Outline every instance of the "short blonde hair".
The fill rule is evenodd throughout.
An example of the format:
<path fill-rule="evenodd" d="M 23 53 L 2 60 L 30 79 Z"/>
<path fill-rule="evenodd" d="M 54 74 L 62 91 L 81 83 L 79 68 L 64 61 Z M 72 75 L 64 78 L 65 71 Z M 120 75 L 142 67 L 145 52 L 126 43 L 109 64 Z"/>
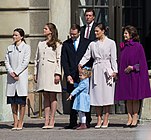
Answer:
<path fill-rule="evenodd" d="M 82 74 L 87 78 L 88 78 L 92 76 L 92 72 L 91 68 L 87 69 L 89 68 L 83 68 L 82 70 Z"/>

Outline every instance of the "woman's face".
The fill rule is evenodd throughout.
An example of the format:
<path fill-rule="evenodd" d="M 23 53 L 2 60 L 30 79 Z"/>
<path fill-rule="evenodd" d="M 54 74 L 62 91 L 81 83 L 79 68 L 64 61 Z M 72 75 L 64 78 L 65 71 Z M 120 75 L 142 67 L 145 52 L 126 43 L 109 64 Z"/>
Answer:
<path fill-rule="evenodd" d="M 98 37 L 98 39 L 102 38 L 103 35 L 104 37 L 104 30 L 102 30 L 98 27 L 95 27 L 95 34 L 97 39 Z"/>
<path fill-rule="evenodd" d="M 48 27 L 49 26 L 45 25 L 43 31 L 44 31 L 44 35 L 47 36 L 51 35 L 52 33 Z"/>
<path fill-rule="evenodd" d="M 22 40 L 23 37 L 21 36 L 19 32 L 15 31 L 13 33 L 13 39 L 14 43 L 16 43 Z"/>
<path fill-rule="evenodd" d="M 131 37 L 128 31 L 126 29 L 124 32 L 124 40 L 127 41 L 131 39 Z"/>

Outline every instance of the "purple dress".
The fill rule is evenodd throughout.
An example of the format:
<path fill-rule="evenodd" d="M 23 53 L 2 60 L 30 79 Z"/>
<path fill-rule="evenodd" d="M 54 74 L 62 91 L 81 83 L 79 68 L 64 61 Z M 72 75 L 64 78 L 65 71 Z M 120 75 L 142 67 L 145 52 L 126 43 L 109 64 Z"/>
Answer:
<path fill-rule="evenodd" d="M 151 97 L 151 93 L 149 81 L 148 70 L 145 56 L 144 51 L 142 46 L 139 42 L 135 42 L 132 40 L 131 40 L 124 43 L 123 44 L 121 48 L 119 60 L 119 70 L 117 83 L 116 88 L 115 96 L 115 100 L 137 100 L 146 98 Z M 130 66 L 128 65 L 133 66 L 134 69 L 129 73 L 125 73 L 124 71 L 127 66 Z"/>

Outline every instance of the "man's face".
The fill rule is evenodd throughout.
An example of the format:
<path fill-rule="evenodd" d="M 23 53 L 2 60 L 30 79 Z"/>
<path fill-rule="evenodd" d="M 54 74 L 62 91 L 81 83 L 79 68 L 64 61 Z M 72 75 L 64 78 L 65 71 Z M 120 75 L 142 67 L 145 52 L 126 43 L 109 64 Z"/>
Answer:
<path fill-rule="evenodd" d="M 74 40 L 78 38 L 80 34 L 77 29 L 73 29 L 75 30 L 71 29 L 70 31 L 70 35 L 73 41 Z"/>
<path fill-rule="evenodd" d="M 94 22 L 95 16 L 93 14 L 93 12 L 86 12 L 85 15 L 85 19 L 87 23 L 88 24 L 90 24 L 93 20 Z"/>

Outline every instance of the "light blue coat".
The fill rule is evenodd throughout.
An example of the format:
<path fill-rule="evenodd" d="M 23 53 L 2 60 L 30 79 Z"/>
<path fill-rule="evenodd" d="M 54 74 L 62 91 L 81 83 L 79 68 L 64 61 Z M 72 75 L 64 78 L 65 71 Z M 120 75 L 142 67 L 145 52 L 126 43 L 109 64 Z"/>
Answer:
<path fill-rule="evenodd" d="M 5 64 L 7 72 L 8 72 L 7 77 L 7 88 L 6 95 L 9 96 L 14 96 L 16 91 L 18 96 L 27 96 L 28 92 L 28 65 L 30 60 L 31 50 L 30 46 L 26 44 L 24 42 L 20 42 L 22 43 L 18 46 L 18 50 L 14 44 L 8 46 L 7 51 L 5 57 Z M 19 77 L 19 80 L 17 81 L 13 79 L 10 75 L 11 72 L 15 72 Z"/>
<path fill-rule="evenodd" d="M 81 81 L 80 82 L 77 88 L 74 89 L 71 94 L 73 97 L 75 94 L 75 98 L 72 109 L 79 111 L 88 112 L 90 111 L 90 103 L 89 88 L 89 78 L 87 78 Z"/>

